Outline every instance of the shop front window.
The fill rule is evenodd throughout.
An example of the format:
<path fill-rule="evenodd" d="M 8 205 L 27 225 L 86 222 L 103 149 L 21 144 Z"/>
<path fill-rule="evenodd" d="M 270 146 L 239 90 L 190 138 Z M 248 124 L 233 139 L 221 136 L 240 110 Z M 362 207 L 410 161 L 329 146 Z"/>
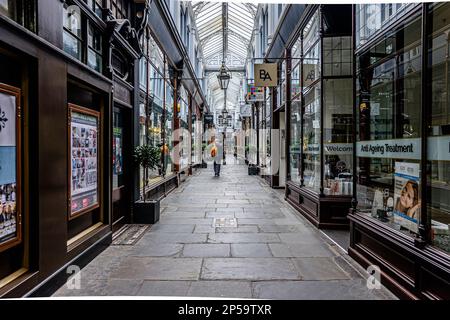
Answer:
<path fill-rule="evenodd" d="M 449 230 L 450 222 L 450 102 L 450 40 L 449 36 L 450 32 L 450 22 L 448 18 L 450 15 L 450 4 L 440 4 L 432 7 L 430 13 L 432 24 L 431 28 L 432 33 L 429 37 L 430 55 L 430 67 L 431 100 L 432 98 L 431 109 L 430 124 L 428 127 L 428 158 L 431 169 L 427 178 L 430 190 L 427 205 L 428 212 L 431 217 L 431 239 L 433 245 L 447 252 L 450 252 L 450 234 Z"/>
<path fill-rule="evenodd" d="M 291 105 L 290 128 L 290 179 L 297 184 L 300 184 L 301 180 L 301 123 L 301 100 L 294 100 Z"/>
<path fill-rule="evenodd" d="M 348 79 L 325 79 L 323 91 L 324 105 L 324 112 L 323 116 L 324 120 L 323 142 L 324 154 L 324 195 L 352 195 L 352 179 L 353 139 L 352 120 L 353 116 L 352 103 L 352 79 Z"/>
<path fill-rule="evenodd" d="M 356 145 L 357 167 L 357 191 L 358 209 L 371 217 L 407 234 L 417 233 L 420 214 L 420 187 L 421 129 L 421 20 L 417 20 L 399 28 L 387 38 L 365 52 L 358 57 L 357 84 L 357 141 Z"/>
<path fill-rule="evenodd" d="M 372 36 L 390 22 L 402 15 L 410 8 L 416 4 L 400 3 L 374 4 L 356 4 L 355 7 L 356 14 L 355 18 L 356 26 L 356 46 L 358 47 L 366 43 L 370 38 Z"/>
<path fill-rule="evenodd" d="M 320 124 L 321 120 L 320 107 L 320 97 L 321 93 L 319 82 L 314 86 L 309 88 L 304 97 L 305 101 L 303 127 L 303 144 L 302 146 L 303 150 L 304 182 L 304 186 L 316 192 L 320 192 L 320 173 L 321 167 L 320 163 L 321 159 L 320 157 L 321 143 Z"/>
<path fill-rule="evenodd" d="M 335 76 L 352 75 L 352 41 L 351 37 L 347 36 L 348 37 L 324 37 L 323 42 L 324 60 L 323 65 L 324 71 L 323 69 L 324 76 Z"/>
<path fill-rule="evenodd" d="M 167 175 L 171 174 L 174 170 L 173 165 L 173 159 L 171 159 L 170 155 L 172 151 L 173 147 L 173 108 L 174 100 L 173 96 L 174 92 L 173 87 L 167 83 L 166 86 L 165 112 L 164 135 L 163 155 L 164 159 L 164 166 L 166 174 Z"/>

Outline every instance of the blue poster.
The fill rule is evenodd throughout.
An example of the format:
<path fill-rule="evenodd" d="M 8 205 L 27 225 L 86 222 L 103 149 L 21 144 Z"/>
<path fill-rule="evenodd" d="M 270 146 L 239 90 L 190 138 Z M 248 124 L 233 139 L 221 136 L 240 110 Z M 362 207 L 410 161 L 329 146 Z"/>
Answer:
<path fill-rule="evenodd" d="M 0 185 L 15 183 L 16 177 L 16 160 L 15 147 L 10 147 L 0 146 Z"/>

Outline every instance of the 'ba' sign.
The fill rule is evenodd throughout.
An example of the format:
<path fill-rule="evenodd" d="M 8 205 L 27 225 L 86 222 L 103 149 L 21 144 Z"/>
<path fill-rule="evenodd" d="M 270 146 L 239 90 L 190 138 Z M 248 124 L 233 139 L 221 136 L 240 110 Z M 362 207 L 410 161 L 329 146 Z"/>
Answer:
<path fill-rule="evenodd" d="M 254 71 L 255 87 L 276 87 L 278 83 L 278 65 L 275 63 L 265 63 L 261 64 L 254 64 Z"/>

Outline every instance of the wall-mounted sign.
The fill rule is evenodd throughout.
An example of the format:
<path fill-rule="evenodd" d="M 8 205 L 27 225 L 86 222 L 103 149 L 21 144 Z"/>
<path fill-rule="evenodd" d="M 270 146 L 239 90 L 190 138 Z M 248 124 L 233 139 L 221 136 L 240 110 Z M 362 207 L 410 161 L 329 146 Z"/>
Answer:
<path fill-rule="evenodd" d="M 240 109 L 240 113 L 241 117 L 250 117 L 252 116 L 252 112 L 251 105 L 247 104 L 243 105 L 241 105 Z"/>
<path fill-rule="evenodd" d="M 254 72 L 255 86 L 260 87 L 276 87 L 278 84 L 278 63 L 264 63 L 262 64 L 254 64 Z"/>
<path fill-rule="evenodd" d="M 352 155 L 353 153 L 353 144 L 349 143 L 325 143 L 327 144 L 323 144 L 324 152 L 325 155 Z M 307 144 L 304 150 L 304 153 L 313 154 L 319 154 L 320 152 L 320 144 Z"/>
<path fill-rule="evenodd" d="M 21 231 L 21 213 L 20 162 L 20 112 L 17 111 L 20 106 L 20 89 L 0 84 L 0 252 L 5 250 L 20 243 L 22 238 Z"/>
<path fill-rule="evenodd" d="M 252 84 L 249 84 L 247 88 L 247 101 L 250 102 L 264 101 L 264 88 L 262 87 L 257 87 Z"/>
<path fill-rule="evenodd" d="M 99 157 L 98 153 L 99 137 L 99 113 L 91 110 L 73 105 L 70 105 L 70 153 L 71 157 L 70 172 L 70 179 L 71 183 L 69 219 L 73 218 L 99 206 L 99 195 L 98 180 L 99 174 L 98 169 Z"/>
<path fill-rule="evenodd" d="M 357 148 L 356 153 L 358 157 L 381 158 L 404 159 L 410 159 L 419 160 L 421 156 L 421 139 L 417 138 L 412 139 L 383 140 L 369 141 L 363 141 L 357 142 L 356 146 Z"/>

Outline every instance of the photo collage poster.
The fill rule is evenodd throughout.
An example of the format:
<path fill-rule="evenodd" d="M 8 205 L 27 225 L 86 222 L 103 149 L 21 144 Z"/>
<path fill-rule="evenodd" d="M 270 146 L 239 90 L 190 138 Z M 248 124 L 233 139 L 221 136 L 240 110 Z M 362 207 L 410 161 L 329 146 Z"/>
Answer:
<path fill-rule="evenodd" d="M 418 222 L 420 215 L 420 190 L 419 186 L 420 174 L 420 167 L 419 163 L 399 162 L 395 162 L 395 176 L 394 199 L 394 222 L 404 228 L 416 233 L 418 232 Z"/>
<path fill-rule="evenodd" d="M 80 211 L 98 204 L 98 117 L 86 114 L 76 111 L 72 111 L 71 116 L 71 214 L 73 215 Z"/>
<path fill-rule="evenodd" d="M 0 91 L 0 202 L 0 245 L 18 236 L 17 223 L 18 219 L 17 204 L 16 165 L 16 96 Z"/>

